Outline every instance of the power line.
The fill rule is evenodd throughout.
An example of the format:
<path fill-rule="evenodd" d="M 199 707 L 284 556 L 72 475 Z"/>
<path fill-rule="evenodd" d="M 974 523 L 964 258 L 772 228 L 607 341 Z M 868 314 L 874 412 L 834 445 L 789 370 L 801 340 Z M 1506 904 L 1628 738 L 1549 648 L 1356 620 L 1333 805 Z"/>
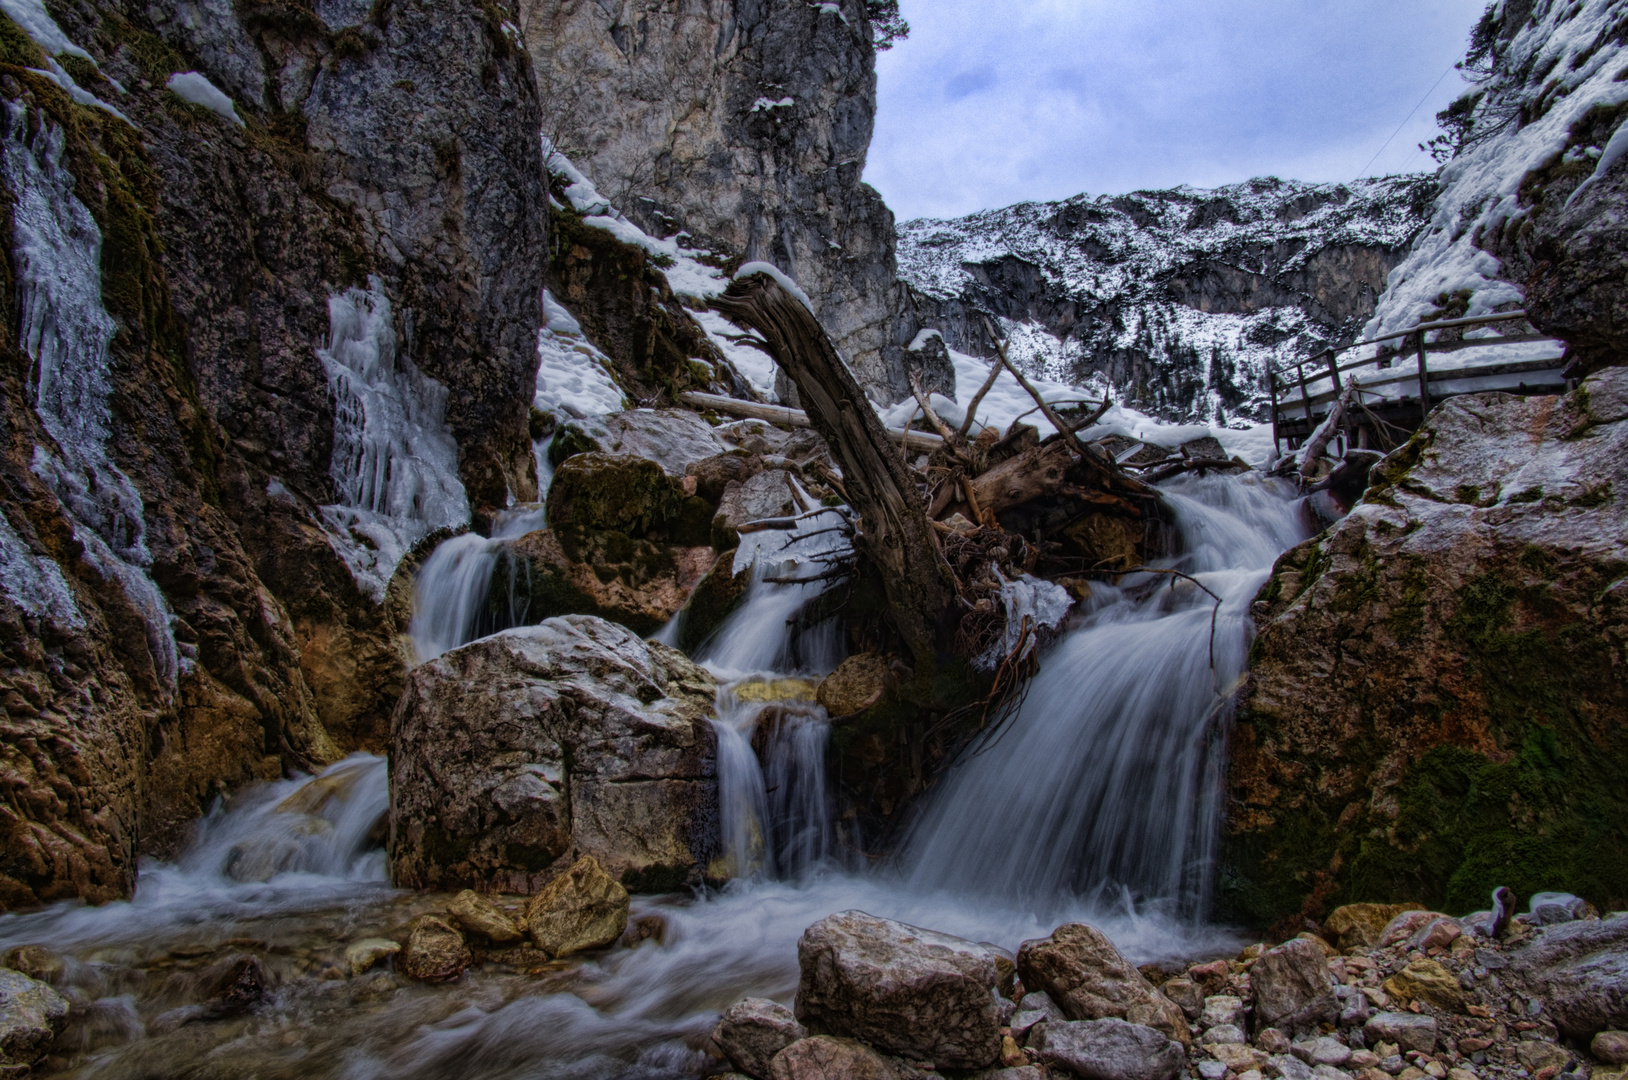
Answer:
<path fill-rule="evenodd" d="M 1366 177 L 1370 168 L 1378 158 L 1396 137 L 1403 130 L 1438 87 L 1443 80 L 1457 67 L 1456 63 L 1447 69 L 1402 122 L 1359 173 L 1359 178 Z"/>

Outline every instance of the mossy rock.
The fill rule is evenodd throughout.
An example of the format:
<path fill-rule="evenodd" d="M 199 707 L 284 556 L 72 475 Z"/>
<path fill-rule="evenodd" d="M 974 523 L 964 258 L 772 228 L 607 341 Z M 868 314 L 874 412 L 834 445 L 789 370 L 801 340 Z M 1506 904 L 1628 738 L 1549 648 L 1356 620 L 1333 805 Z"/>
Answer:
<path fill-rule="evenodd" d="M 558 531 L 615 532 L 637 537 L 666 532 L 670 524 L 682 520 L 685 510 L 683 492 L 655 462 L 631 456 L 588 453 L 568 458 L 557 470 L 548 494 L 547 513 L 551 527 Z"/>

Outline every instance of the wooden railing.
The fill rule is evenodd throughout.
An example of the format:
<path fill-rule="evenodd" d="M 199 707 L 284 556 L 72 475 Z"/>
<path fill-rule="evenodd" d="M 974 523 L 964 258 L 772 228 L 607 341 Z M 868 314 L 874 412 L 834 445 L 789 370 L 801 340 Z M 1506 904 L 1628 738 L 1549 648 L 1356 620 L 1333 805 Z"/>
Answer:
<path fill-rule="evenodd" d="M 1282 369 L 1269 371 L 1269 387 L 1275 448 L 1286 436 L 1292 443 L 1310 436 L 1318 406 L 1332 406 L 1345 390 L 1344 377 L 1357 383 L 1357 407 L 1345 426 L 1354 428 L 1371 427 L 1382 442 L 1395 443 L 1383 434 L 1386 428 L 1405 433 L 1412 431 L 1405 422 L 1416 409 L 1419 423 L 1435 404 L 1449 396 L 1472 391 L 1439 386 L 1434 394 L 1431 385 L 1479 379 L 1476 391 L 1512 389 L 1553 392 L 1565 389 L 1560 356 L 1430 371 L 1427 356 L 1478 348 L 1553 340 L 1538 333 L 1430 342 L 1425 335 L 1442 330 L 1475 327 L 1526 319 L 1524 310 L 1490 315 L 1425 323 L 1406 330 L 1323 350 Z M 1341 366 L 1339 356 L 1354 349 L 1394 342 L 1404 342 L 1397 353 L 1366 358 Z M 1407 356 L 1410 351 L 1416 358 L 1415 370 L 1398 369 L 1391 376 L 1358 379 L 1359 372 L 1384 370 L 1393 362 Z M 1376 392 L 1378 388 L 1417 383 L 1417 399 L 1402 394 L 1390 399 Z M 1309 387 L 1328 379 L 1329 388 L 1311 394 Z M 1364 394 L 1381 399 L 1376 407 L 1360 399 Z M 1287 426 L 1306 429 L 1282 433 Z M 1540 375 L 1529 382 L 1521 376 Z M 1286 418 L 1285 412 L 1295 412 L 1300 415 Z"/>

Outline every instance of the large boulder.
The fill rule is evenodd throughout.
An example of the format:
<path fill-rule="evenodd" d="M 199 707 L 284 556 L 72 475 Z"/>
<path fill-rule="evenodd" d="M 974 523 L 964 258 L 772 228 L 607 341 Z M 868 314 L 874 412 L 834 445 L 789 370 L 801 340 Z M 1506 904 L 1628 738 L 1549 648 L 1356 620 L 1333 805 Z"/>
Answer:
<path fill-rule="evenodd" d="M 695 412 L 681 409 L 654 409 L 642 408 L 600 417 L 568 421 L 559 428 L 550 447 L 550 457 L 557 466 L 576 454 L 629 455 L 655 462 L 670 477 L 683 477 L 689 465 L 728 450 L 710 425 Z"/>
<path fill-rule="evenodd" d="M 1562 887 L 1606 909 L 1628 906 L 1628 861 L 1617 823 L 1628 819 L 1628 727 L 1606 719 L 1628 715 L 1628 664 L 1621 662 L 1628 633 L 1628 369 L 1609 368 L 1564 397 L 1462 396 L 1440 405 L 1411 441 L 1373 470 L 1373 485 L 1352 513 L 1332 529 L 1283 555 L 1254 606 L 1260 630 L 1230 745 L 1229 803 L 1220 896 L 1224 913 L 1255 925 L 1320 914 L 1345 900 L 1412 897 L 1452 914 L 1480 908 L 1493 888 L 1505 884 L 1522 896 Z"/>
<path fill-rule="evenodd" d="M 12 1066 L 22 1066 L 22 1073 L 46 1054 L 66 1021 L 69 1010 L 68 1003 L 49 986 L 8 968 L 0 968 L 0 1071 Z"/>
<path fill-rule="evenodd" d="M 1511 968 L 1544 1003 L 1544 1013 L 1564 1034 L 1585 1038 L 1603 1030 L 1628 1029 L 1628 914 L 1616 913 L 1602 920 L 1573 922 L 1546 929 L 1541 936 L 1515 954 Z"/>
<path fill-rule="evenodd" d="M 791 1009 L 769 999 L 749 998 L 737 1003 L 724 1013 L 714 1031 L 713 1040 L 737 1070 L 759 1080 L 770 1080 L 772 1059 L 782 1050 L 807 1036 L 806 1029 L 799 1023 Z"/>
<path fill-rule="evenodd" d="M 998 976 L 995 954 L 983 945 L 850 910 L 827 917 L 807 929 L 797 945 L 801 975 L 796 1001 L 796 1016 L 811 1032 L 847 1036 L 910 1059 L 931 1061 L 941 1068 L 980 1068 L 996 1062 L 1001 1050 L 1000 1015 L 994 991 Z"/>
<path fill-rule="evenodd" d="M 1405 911 L 1422 910 L 1424 906 L 1417 904 L 1396 904 L 1356 903 L 1342 906 L 1331 913 L 1323 922 L 1322 931 L 1333 940 L 1342 952 L 1354 948 L 1371 949 L 1381 944 L 1381 939 L 1390 922 Z"/>
<path fill-rule="evenodd" d="M 488 593 L 488 618 L 497 626 L 524 624 L 569 614 L 589 614 L 619 623 L 638 634 L 653 634 L 684 607 L 720 560 L 710 546 L 679 546 L 617 534 L 600 533 L 568 555 L 560 532 L 544 529 L 507 542 L 494 566 Z"/>
<path fill-rule="evenodd" d="M 1185 1063 L 1185 1055 L 1181 1045 L 1156 1029 L 1114 1018 L 1100 1020 L 1048 1022 L 1032 1046 L 1037 1058 L 1047 1065 L 1060 1066 L 1083 1080 L 1172 1080 L 1180 1074 Z"/>
<path fill-rule="evenodd" d="M 714 680 L 676 650 L 640 639 L 618 625 L 580 614 L 515 629 L 467 645 L 413 670 L 392 723 L 390 853 L 393 878 L 401 887 L 533 893 L 557 875 L 556 861 L 574 854 L 592 854 L 613 877 L 632 890 L 663 891 L 700 881 L 717 832 L 716 735 L 709 721 Z"/>
<path fill-rule="evenodd" d="M 1098 929 L 1085 924 L 1067 924 L 1057 929 L 1050 938 L 1025 941 L 1020 947 L 1016 964 L 1025 988 L 1045 991 L 1072 1020 L 1080 1021 L 1115 1018 L 1146 1025 L 1185 1045 L 1190 1039 L 1186 1018 L 1179 1007 L 1164 996 L 1128 961 Z"/>
<path fill-rule="evenodd" d="M 795 513 L 797 508 L 792 495 L 790 473 L 785 470 L 769 469 L 758 473 L 743 481 L 731 481 L 726 485 L 712 524 L 712 541 L 716 548 L 732 547 L 739 543 L 740 527 L 751 522 L 783 517 Z"/>
<path fill-rule="evenodd" d="M 1302 1030 L 1338 1019 L 1339 1009 L 1333 990 L 1328 961 L 1321 945 L 1310 940 L 1298 938 L 1262 953 L 1251 970 L 1251 983 L 1254 999 L 1254 1021 L 1260 1027 L 1275 1027 L 1290 1031 Z"/>

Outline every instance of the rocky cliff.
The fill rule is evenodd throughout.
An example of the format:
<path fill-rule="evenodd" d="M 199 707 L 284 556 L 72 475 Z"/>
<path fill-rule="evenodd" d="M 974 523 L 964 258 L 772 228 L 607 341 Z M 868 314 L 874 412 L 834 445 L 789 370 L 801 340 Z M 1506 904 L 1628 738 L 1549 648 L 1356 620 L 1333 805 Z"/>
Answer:
<path fill-rule="evenodd" d="M 1034 373 L 1082 384 L 1108 384 L 1123 400 L 1165 419 L 1226 422 L 1264 419 L 1268 400 L 1264 372 L 1272 361 L 1299 357 L 1327 342 L 1349 339 L 1371 313 L 1391 271 L 1426 218 L 1436 189 L 1425 176 L 1315 185 L 1265 178 L 1210 191 L 1186 188 L 1018 205 L 951 220 L 922 219 L 901 226 L 899 261 L 920 321 L 943 332 L 952 347 L 980 355 L 994 354 L 983 319 L 993 315 L 1013 342 L 1013 357 Z"/>
<path fill-rule="evenodd" d="M 420 539 L 535 492 L 528 424 L 547 240 L 547 199 L 536 132 L 543 125 L 533 73 L 512 20 L 493 3 L 164 4 L 7 0 L 0 23 L 0 171 L 5 183 L 0 395 L 5 451 L 0 463 L 0 723 L 0 907 L 77 894 L 98 901 L 128 893 L 137 852 L 163 846 L 221 790 L 377 742 L 402 680 L 384 601 L 399 562 Z"/>

